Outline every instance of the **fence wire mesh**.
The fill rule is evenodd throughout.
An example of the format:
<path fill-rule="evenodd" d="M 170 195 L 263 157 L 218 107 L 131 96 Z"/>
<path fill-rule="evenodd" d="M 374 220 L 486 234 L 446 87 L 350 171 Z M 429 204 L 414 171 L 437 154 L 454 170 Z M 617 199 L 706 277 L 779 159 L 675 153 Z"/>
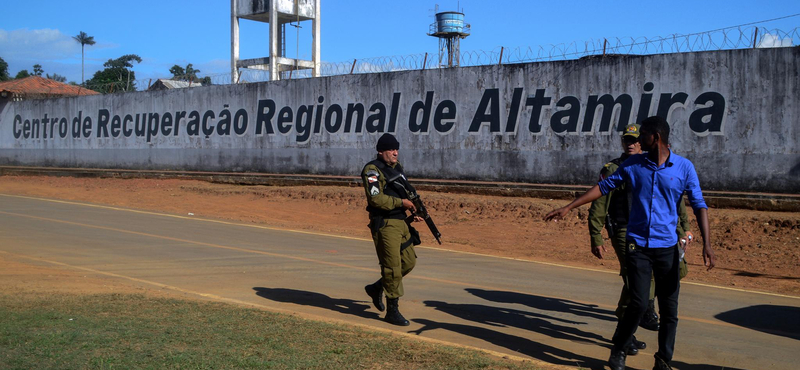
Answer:
<path fill-rule="evenodd" d="M 567 60 L 571 60 L 591 56 L 626 55 L 648 55 L 753 48 L 788 47 L 800 45 L 800 27 L 787 31 L 752 26 L 724 28 L 705 32 L 682 35 L 677 34 L 664 37 L 648 37 L 603 38 L 580 42 L 531 47 L 498 47 L 491 50 L 465 51 L 460 54 L 460 67 Z M 321 62 L 320 76 L 328 76 L 444 68 L 448 66 L 439 64 L 439 52 L 406 55 L 377 57 L 338 62 Z M 140 79 L 133 81 L 122 81 L 111 84 L 88 85 L 84 87 L 103 93 L 110 93 L 137 90 L 145 90 L 151 88 L 156 79 Z M 233 83 L 234 79 L 230 73 L 218 73 L 195 77 L 181 76 L 165 77 L 164 79 L 188 81 L 190 87 L 210 85 L 225 85 Z M 270 81 L 269 70 L 240 69 L 237 83 L 246 83 Z M 281 73 L 281 79 L 296 79 L 313 77 L 310 69 L 293 70 Z"/>

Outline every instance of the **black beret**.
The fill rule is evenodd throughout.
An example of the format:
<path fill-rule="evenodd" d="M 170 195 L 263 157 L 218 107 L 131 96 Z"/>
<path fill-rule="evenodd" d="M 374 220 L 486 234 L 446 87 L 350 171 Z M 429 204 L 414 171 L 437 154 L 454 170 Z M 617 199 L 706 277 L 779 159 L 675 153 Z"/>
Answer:
<path fill-rule="evenodd" d="M 395 137 L 391 134 L 385 132 L 379 139 L 376 146 L 377 151 L 380 152 L 388 150 L 399 150 L 399 143 Z"/>

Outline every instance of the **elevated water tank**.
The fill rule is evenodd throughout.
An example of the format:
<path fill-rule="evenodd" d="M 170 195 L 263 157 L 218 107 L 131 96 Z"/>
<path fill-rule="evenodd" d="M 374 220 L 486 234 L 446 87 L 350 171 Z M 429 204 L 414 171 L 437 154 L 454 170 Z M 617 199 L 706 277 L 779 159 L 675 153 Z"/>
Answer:
<path fill-rule="evenodd" d="M 459 12 L 454 12 L 443 12 L 436 14 L 436 20 L 437 28 L 436 33 L 444 34 L 445 33 L 461 33 L 465 30 L 464 14 Z"/>

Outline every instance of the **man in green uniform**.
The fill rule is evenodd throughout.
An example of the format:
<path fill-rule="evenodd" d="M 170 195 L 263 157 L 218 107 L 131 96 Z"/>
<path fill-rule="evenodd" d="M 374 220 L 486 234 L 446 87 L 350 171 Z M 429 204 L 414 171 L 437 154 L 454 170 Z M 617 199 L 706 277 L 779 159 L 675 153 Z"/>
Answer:
<path fill-rule="evenodd" d="M 627 276 L 624 263 L 626 248 L 626 235 L 629 212 L 629 204 L 628 193 L 623 186 L 594 201 L 589 210 L 589 229 L 592 252 L 596 257 L 601 259 L 606 251 L 601 233 L 603 228 L 607 229 L 610 240 L 620 263 L 620 275 L 623 279 L 623 286 L 615 313 L 619 320 L 630 301 L 630 295 L 627 282 Z M 623 155 L 604 165 L 600 174 L 600 181 L 614 173 L 617 169 L 629 156 L 642 153 L 641 146 L 638 140 L 640 124 L 632 124 L 627 126 L 622 138 Z M 639 325 L 647 330 L 658 331 L 659 327 L 659 319 L 654 307 L 654 301 L 655 285 L 651 278 L 648 308 Z M 677 232 L 681 240 L 687 240 L 684 246 L 692 240 L 692 234 L 689 230 L 689 221 L 685 206 L 681 198 L 678 207 L 679 220 Z M 632 347 L 628 349 L 628 355 L 636 355 L 639 349 L 644 349 L 646 344 L 634 338 Z M 680 267 L 680 278 L 684 277 L 688 271 L 685 260 L 681 258 Z"/>
<path fill-rule="evenodd" d="M 363 168 L 361 175 L 367 199 L 371 233 L 381 269 L 381 279 L 365 287 L 366 292 L 372 299 L 374 305 L 380 312 L 385 309 L 382 296 L 385 291 L 387 312 L 384 320 L 395 325 L 408 326 L 408 322 L 399 311 L 399 298 L 404 295 L 403 279 L 414 267 L 416 263 L 414 244 L 418 244 L 418 234 L 413 239 L 411 234 L 417 232 L 406 223 L 406 209 L 415 212 L 414 204 L 408 199 L 408 191 L 415 191 L 408 182 L 398 159 L 399 143 L 393 135 L 387 133 L 381 136 L 376 146 L 378 157 Z M 415 217 L 413 221 L 421 221 L 420 217 Z"/>

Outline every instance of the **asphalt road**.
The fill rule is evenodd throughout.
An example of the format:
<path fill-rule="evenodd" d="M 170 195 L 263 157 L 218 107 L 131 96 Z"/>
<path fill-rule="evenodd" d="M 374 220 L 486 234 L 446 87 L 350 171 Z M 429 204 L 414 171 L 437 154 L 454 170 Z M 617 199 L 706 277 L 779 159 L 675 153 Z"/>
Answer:
<path fill-rule="evenodd" d="M 175 290 L 208 298 L 379 328 L 566 366 L 602 369 L 608 354 L 616 321 L 613 312 L 621 285 L 620 277 L 607 272 L 419 247 L 417 268 L 405 280 L 406 296 L 401 299 L 401 311 L 412 323 L 410 327 L 396 327 L 383 322 L 363 291 L 363 286 L 379 278 L 377 260 L 371 240 L 274 229 L 257 226 L 83 204 L 4 195 L 0 195 L 0 252 L 35 264 L 54 265 L 128 280 L 134 284 Z M 800 298 L 720 288 L 687 283 L 682 285 L 676 354 L 673 364 L 676 369 L 797 369 L 800 359 Z M 640 329 L 636 337 L 648 343 L 648 349 L 627 360 L 630 369 L 650 369 L 654 365 L 652 356 L 657 346 L 656 333 Z M 690 274 L 701 274 L 696 268 Z"/>

